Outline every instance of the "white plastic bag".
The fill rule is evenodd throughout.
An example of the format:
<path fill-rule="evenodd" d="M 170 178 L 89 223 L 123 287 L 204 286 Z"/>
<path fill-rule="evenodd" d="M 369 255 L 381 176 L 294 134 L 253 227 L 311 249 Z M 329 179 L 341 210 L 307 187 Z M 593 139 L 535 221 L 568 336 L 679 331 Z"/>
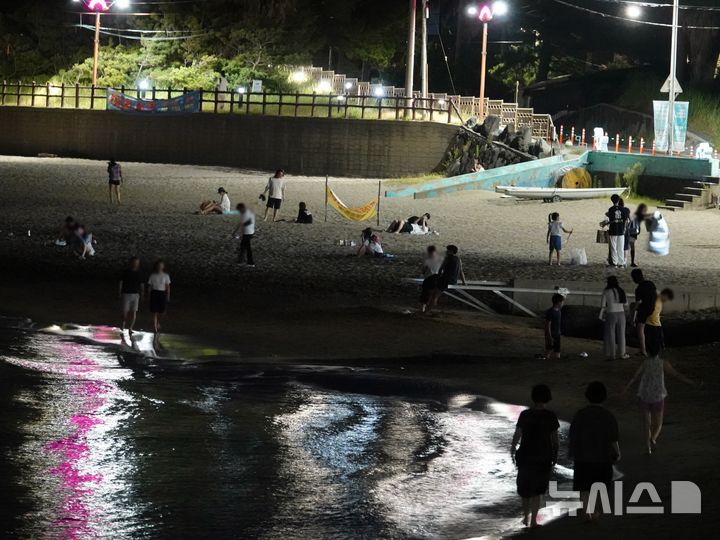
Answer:
<path fill-rule="evenodd" d="M 583 266 L 587 265 L 588 259 L 587 260 L 586 250 L 583 248 L 570 248 L 570 261 L 572 265 L 578 265 Z"/>

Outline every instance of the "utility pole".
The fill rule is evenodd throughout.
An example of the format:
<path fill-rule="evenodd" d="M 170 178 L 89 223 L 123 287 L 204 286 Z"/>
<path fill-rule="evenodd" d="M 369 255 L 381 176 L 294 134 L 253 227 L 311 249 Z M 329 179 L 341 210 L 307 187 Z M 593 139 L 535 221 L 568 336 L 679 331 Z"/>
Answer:
<path fill-rule="evenodd" d="M 95 23 L 94 46 L 93 62 L 92 79 L 92 86 L 95 87 L 97 83 L 98 60 L 99 56 L 100 25 L 100 12 L 95 12 Z"/>
<path fill-rule="evenodd" d="M 416 7 L 416 0 L 410 0 L 409 5 L 408 45 L 405 87 L 406 107 L 410 108 L 412 106 L 414 74 L 415 47 Z M 405 112 L 405 116 L 409 116 L 409 112 L 406 108 Z"/>
<path fill-rule="evenodd" d="M 676 94 L 676 88 L 675 84 L 676 80 L 677 64 L 678 33 L 679 15 L 679 0 L 674 0 L 672 26 L 671 51 L 670 65 L 668 113 L 668 152 L 671 156 L 673 151 L 674 137 L 675 109 L 674 109 Z"/>
<path fill-rule="evenodd" d="M 427 99 L 428 95 L 428 47 L 427 24 L 429 13 L 428 0 L 422 0 L 421 35 L 422 46 L 421 51 L 422 80 L 421 87 L 422 97 Z M 427 102 L 423 102 L 423 108 L 427 107 Z"/>

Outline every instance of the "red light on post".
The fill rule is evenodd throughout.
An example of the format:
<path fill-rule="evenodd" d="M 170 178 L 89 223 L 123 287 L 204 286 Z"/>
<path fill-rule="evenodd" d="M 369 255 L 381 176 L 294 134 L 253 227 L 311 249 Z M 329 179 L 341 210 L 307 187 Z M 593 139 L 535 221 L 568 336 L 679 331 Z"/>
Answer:
<path fill-rule="evenodd" d="M 491 6 L 487 4 L 480 7 L 478 18 L 481 22 L 486 23 L 492 20 L 493 16 L 493 11 Z"/>
<path fill-rule="evenodd" d="M 105 11 L 109 10 L 109 6 L 106 0 L 90 0 L 87 5 L 89 10 L 96 11 Z"/>

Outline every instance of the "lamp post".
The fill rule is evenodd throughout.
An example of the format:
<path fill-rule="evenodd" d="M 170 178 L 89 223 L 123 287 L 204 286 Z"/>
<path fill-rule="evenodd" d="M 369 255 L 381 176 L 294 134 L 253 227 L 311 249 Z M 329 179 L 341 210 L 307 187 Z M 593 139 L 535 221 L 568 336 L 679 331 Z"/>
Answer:
<path fill-rule="evenodd" d="M 412 107 L 414 74 L 415 48 L 415 41 L 416 11 L 417 9 L 416 0 L 409 0 L 408 42 L 407 59 L 405 85 L 406 108 L 405 113 L 406 118 L 410 114 L 407 108 Z"/>
<path fill-rule="evenodd" d="M 130 0 L 73 0 L 74 3 L 82 3 L 87 11 L 95 15 L 94 43 L 93 52 L 92 85 L 94 88 L 97 84 L 97 78 L 99 54 L 100 31 L 101 27 L 100 23 L 102 14 L 109 11 L 114 5 L 121 9 L 127 9 L 130 4 Z"/>
<path fill-rule="evenodd" d="M 479 120 L 483 122 L 485 115 L 484 99 L 485 97 L 485 85 L 487 58 L 487 47 L 488 23 L 496 16 L 501 16 L 506 15 L 509 9 L 506 2 L 500 0 L 490 4 L 483 4 L 479 6 L 468 6 L 467 11 L 468 15 L 472 17 L 476 17 L 483 23 L 481 60 L 480 81 L 479 98 L 480 102 L 479 107 Z"/>

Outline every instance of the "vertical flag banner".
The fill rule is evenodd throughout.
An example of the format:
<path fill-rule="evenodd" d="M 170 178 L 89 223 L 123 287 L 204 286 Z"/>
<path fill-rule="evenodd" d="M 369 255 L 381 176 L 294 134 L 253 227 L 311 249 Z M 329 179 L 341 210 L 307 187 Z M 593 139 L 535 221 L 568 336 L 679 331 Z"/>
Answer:
<path fill-rule="evenodd" d="M 669 101 L 653 101 L 654 119 L 655 146 L 657 151 L 662 152 L 668 152 L 668 127 L 669 105 Z M 675 102 L 673 121 L 673 152 L 682 153 L 685 149 L 689 109 L 689 102 Z"/>

